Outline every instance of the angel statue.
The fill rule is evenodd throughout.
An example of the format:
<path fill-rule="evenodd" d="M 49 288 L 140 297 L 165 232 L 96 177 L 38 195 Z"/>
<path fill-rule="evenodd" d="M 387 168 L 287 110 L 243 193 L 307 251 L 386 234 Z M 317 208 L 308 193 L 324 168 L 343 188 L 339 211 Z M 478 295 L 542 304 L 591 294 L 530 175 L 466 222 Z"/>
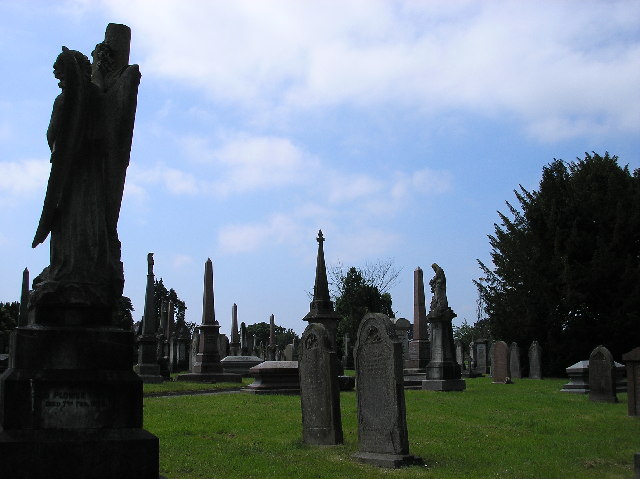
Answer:
<path fill-rule="evenodd" d="M 129 161 L 140 76 L 138 65 L 128 65 L 130 37 L 130 29 L 124 25 L 108 24 L 104 42 L 97 45 L 93 53 L 93 66 L 83 53 L 63 47 L 53 66 L 55 76 L 62 91 L 54 102 L 47 138 L 51 153 L 51 168 L 43 208 L 32 246 L 36 247 L 50 235 L 50 264 L 34 281 L 29 307 L 42 304 L 81 307 L 111 308 L 123 293 L 124 279 L 117 227 L 126 173 Z"/>
<path fill-rule="evenodd" d="M 431 290 L 433 294 L 430 306 L 430 311 L 437 311 L 446 310 L 448 307 L 448 302 L 446 294 L 446 279 L 444 271 L 441 267 L 434 263 L 432 265 L 435 275 L 429 282 Z"/>

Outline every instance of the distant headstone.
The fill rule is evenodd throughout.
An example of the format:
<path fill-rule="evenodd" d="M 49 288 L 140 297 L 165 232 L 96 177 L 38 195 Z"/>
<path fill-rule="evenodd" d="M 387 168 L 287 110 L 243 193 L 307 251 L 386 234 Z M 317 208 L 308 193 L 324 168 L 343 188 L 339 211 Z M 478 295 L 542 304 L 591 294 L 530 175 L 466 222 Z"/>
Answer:
<path fill-rule="evenodd" d="M 400 340 L 402 345 L 403 355 L 403 360 L 408 360 L 409 356 L 409 332 L 412 328 L 411 323 L 405 318 L 399 318 L 395 319 L 391 319 L 395 327 L 397 336 Z"/>
<path fill-rule="evenodd" d="M 225 357 L 229 355 L 230 349 L 230 342 L 228 336 L 225 334 L 220 334 L 218 338 L 219 340 L 219 347 L 220 355 L 221 357 Z"/>
<path fill-rule="evenodd" d="M 541 365 L 542 349 L 537 341 L 533 341 L 530 347 L 528 352 L 529 364 L 529 379 L 542 379 L 542 369 Z"/>
<path fill-rule="evenodd" d="M 340 392 L 337 374 L 337 356 L 332 347 L 327 330 L 321 323 L 310 323 L 306 328 L 301 339 L 301 349 L 299 365 L 300 388 L 303 434 L 303 442 L 307 444 L 320 445 L 331 445 L 342 444 L 343 440 L 340 406 Z"/>
<path fill-rule="evenodd" d="M 402 371 L 402 347 L 396 335 L 394 326 L 386 315 L 378 313 L 369 313 L 362 320 L 358 330 L 357 340 L 354 352 L 357 382 L 356 387 L 358 423 L 358 451 L 354 456 L 357 460 L 382 467 L 394 468 L 415 463 L 417 458 L 409 455 L 409 448 Z"/>
<path fill-rule="evenodd" d="M 460 340 L 456 340 L 454 343 L 455 350 L 456 360 L 461 369 L 464 369 L 464 360 L 465 350 L 464 343 Z"/>
<path fill-rule="evenodd" d="M 489 372 L 489 364 L 488 355 L 489 351 L 487 339 L 476 339 L 474 342 L 474 352 L 473 357 L 475 361 L 475 367 L 474 372 L 478 374 L 484 375 Z"/>
<path fill-rule="evenodd" d="M 509 349 L 509 354 L 510 368 L 511 378 L 520 379 L 522 376 L 521 372 L 520 355 L 520 351 L 518 346 L 516 342 L 512 342 Z"/>
<path fill-rule="evenodd" d="M 242 356 L 246 356 L 250 354 L 248 340 L 247 328 L 244 322 L 241 322 L 240 329 L 240 351 Z"/>
<path fill-rule="evenodd" d="M 509 346 L 503 341 L 498 341 L 493 344 L 492 367 L 492 378 L 494 383 L 511 384 L 511 378 L 509 356 Z"/>
<path fill-rule="evenodd" d="M 640 416 L 640 347 L 636 347 L 636 348 L 622 356 L 622 359 L 626 364 L 628 400 L 628 416 Z"/>
<path fill-rule="evenodd" d="M 589 359 L 589 400 L 596 402 L 605 402 L 614 403 L 618 402 L 616 394 L 615 377 L 615 373 L 613 357 L 606 347 L 600 345 L 593 350 Z"/>
<path fill-rule="evenodd" d="M 348 333 L 345 333 L 343 340 L 343 354 L 342 363 L 345 369 L 354 369 L 353 355 L 351 353 L 351 346 L 350 339 Z"/>

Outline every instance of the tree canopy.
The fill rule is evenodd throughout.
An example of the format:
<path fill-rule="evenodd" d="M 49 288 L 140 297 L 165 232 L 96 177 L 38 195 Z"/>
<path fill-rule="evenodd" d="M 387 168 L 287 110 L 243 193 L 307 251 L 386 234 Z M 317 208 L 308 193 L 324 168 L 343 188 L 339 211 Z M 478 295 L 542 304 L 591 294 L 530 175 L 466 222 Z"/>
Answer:
<path fill-rule="evenodd" d="M 18 322 L 20 303 L 16 301 L 17 302 L 0 302 L 0 331 L 11 331 L 17 326 Z"/>
<path fill-rule="evenodd" d="M 258 345 L 262 342 L 266 348 L 269 343 L 270 327 L 269 323 L 263 322 L 252 324 L 247 326 L 247 335 L 254 335 L 255 339 L 255 344 Z M 298 341 L 300 339 L 293 329 L 285 329 L 284 327 L 273 324 L 277 347 L 283 351 L 288 343 L 290 345 L 295 337 Z"/>
<path fill-rule="evenodd" d="M 392 263 L 387 262 L 386 266 L 370 267 L 364 271 L 352 266 L 345 274 L 340 266 L 331 270 L 330 274 L 335 298 L 335 310 L 341 317 L 337 331 L 337 341 L 338 351 L 342 351 L 342 346 L 344 334 L 348 334 L 352 344 L 355 343 L 358 327 L 365 314 L 370 312 L 387 314 L 390 318 L 395 317 L 392 307 L 392 299 L 390 293 L 384 291 L 393 284 L 399 273 L 393 268 Z"/>
<path fill-rule="evenodd" d="M 163 279 L 161 277 L 159 280 L 155 280 L 154 285 L 154 297 L 155 301 L 156 317 L 160 319 L 161 307 L 163 301 L 172 301 L 174 306 L 175 318 L 176 322 L 185 322 L 186 304 L 178 296 L 176 292 L 173 288 L 167 289 L 163 283 Z"/>
<path fill-rule="evenodd" d="M 516 340 L 521 347 L 527 347 L 534 339 L 539 341 L 544 350 L 543 365 L 547 374 L 564 375 L 564 369 L 574 363 L 587 358 L 594 347 L 601 343 L 610 349 L 616 358 L 635 347 L 640 336 L 640 169 L 631 174 L 627 166 L 619 167 L 617 156 L 593 154 L 569 163 L 557 159 L 544 167 L 538 191 L 528 191 L 521 186 L 514 192 L 519 204 L 519 209 L 507 202 L 510 216 L 498 212 L 502 224 L 494 224 L 495 233 L 489 236 L 493 269 L 479 261 L 485 277 L 475 282 L 483 301 L 491 332 L 494 337 L 509 342 Z"/>

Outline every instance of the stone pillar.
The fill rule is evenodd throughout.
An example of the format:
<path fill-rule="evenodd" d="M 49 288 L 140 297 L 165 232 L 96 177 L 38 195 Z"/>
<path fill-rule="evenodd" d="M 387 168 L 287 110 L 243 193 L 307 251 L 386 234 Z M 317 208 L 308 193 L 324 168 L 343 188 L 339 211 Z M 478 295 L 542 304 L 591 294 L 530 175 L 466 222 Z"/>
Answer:
<path fill-rule="evenodd" d="M 520 379 L 522 376 L 521 372 L 520 357 L 520 351 L 517 342 L 512 342 L 509 349 L 510 372 L 511 376 L 510 377 L 514 379 Z"/>
<path fill-rule="evenodd" d="M 26 267 L 23 272 L 22 284 L 21 293 L 21 297 L 18 322 L 18 327 L 23 327 L 27 326 L 28 322 L 28 312 L 29 290 L 29 272 Z"/>
<path fill-rule="evenodd" d="M 237 305 L 234 303 L 232 307 L 232 322 L 230 342 L 230 356 L 239 356 L 241 346 L 240 342 L 240 338 L 238 330 L 237 313 Z"/>
<path fill-rule="evenodd" d="M 251 353 L 249 353 L 249 349 L 246 326 L 244 322 L 242 322 L 240 328 L 240 351 L 242 356 L 247 356 Z"/>
<path fill-rule="evenodd" d="M 423 270 L 419 267 L 414 270 L 414 311 L 413 338 L 409 345 L 409 358 L 405 363 L 405 368 L 415 370 L 424 369 L 431 359 L 430 348 L 428 325 L 426 317 L 426 310 L 424 289 Z M 414 374 L 419 371 L 413 371 L 410 373 Z"/>
<path fill-rule="evenodd" d="M 628 416 L 640 416 L 640 347 L 636 347 L 636 348 L 622 356 L 622 360 L 626 362 L 628 402 Z"/>
<path fill-rule="evenodd" d="M 269 343 L 267 347 L 267 361 L 276 361 L 276 348 L 275 331 L 275 327 L 274 316 L 272 313 L 270 316 L 270 326 L 269 339 Z"/>

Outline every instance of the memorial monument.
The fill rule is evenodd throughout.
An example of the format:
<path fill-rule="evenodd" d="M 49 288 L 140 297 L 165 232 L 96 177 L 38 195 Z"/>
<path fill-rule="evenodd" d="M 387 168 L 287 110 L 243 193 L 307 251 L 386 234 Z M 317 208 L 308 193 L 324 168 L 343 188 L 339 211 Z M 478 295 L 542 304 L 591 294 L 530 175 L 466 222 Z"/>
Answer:
<path fill-rule="evenodd" d="M 158 478 L 158 439 L 142 428 L 142 382 L 132 369 L 133 331 L 123 327 L 114 313 L 123 291 L 124 277 L 117 227 L 126 173 L 129 162 L 140 77 L 138 65 L 128 65 L 131 33 L 126 25 L 108 24 L 104 40 L 93 50 L 93 64 L 84 54 L 64 47 L 54 64 L 54 74 L 62 91 L 55 101 L 46 137 L 51 150 L 51 169 L 42 211 L 32 245 L 36 247 L 50 237 L 50 264 L 34 280 L 28 303 L 27 322 L 14 329 L 9 367 L 0 378 L 0 452 L 2 470 L 15 479 L 61 477 L 124 478 Z"/>

